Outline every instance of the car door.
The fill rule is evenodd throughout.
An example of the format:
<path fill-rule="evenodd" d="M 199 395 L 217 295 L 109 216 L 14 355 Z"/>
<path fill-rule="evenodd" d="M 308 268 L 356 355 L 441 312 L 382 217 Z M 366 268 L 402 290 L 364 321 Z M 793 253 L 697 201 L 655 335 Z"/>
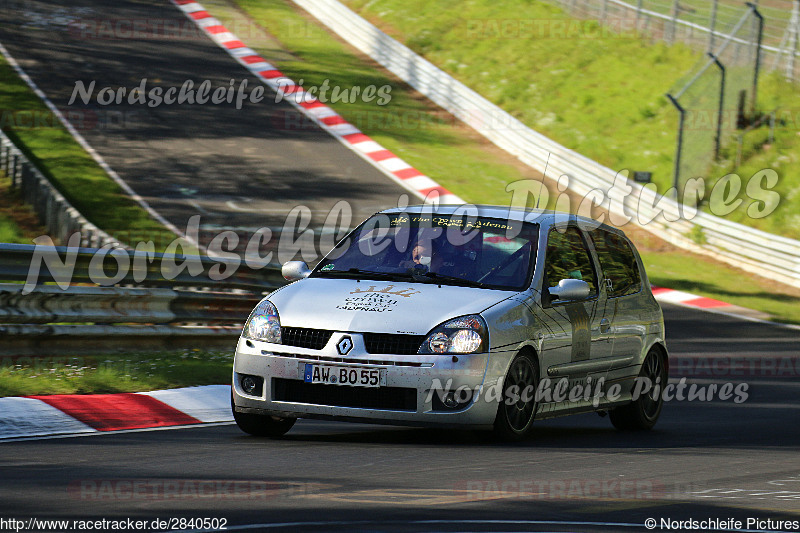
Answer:
<path fill-rule="evenodd" d="M 611 356 L 612 343 L 605 327 L 601 322 L 606 318 L 605 291 L 601 290 L 599 279 L 586 236 L 579 228 L 570 225 L 551 229 L 547 241 L 542 290 L 541 326 L 542 375 L 551 379 L 553 386 L 562 378 L 567 377 L 571 388 L 576 385 L 585 385 L 590 375 L 594 382 L 604 376 L 608 363 L 601 361 Z M 548 288 L 557 285 L 561 279 L 581 279 L 589 285 L 590 293 L 586 300 L 563 302 L 549 298 Z"/>
<path fill-rule="evenodd" d="M 603 282 L 606 286 L 608 294 L 607 303 L 608 313 L 610 317 L 610 332 L 613 342 L 610 365 L 611 369 L 620 369 L 632 366 L 643 350 L 647 329 L 641 318 L 642 310 L 639 301 L 642 289 L 642 279 L 632 246 L 624 235 L 599 228 L 592 231 L 590 235 L 602 270 Z"/>

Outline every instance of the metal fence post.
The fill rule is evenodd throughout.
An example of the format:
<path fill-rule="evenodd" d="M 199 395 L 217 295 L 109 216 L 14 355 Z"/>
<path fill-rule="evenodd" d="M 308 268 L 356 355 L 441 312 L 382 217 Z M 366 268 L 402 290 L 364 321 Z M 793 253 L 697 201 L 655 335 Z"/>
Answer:
<path fill-rule="evenodd" d="M 677 99 L 670 94 L 665 95 L 679 112 L 679 123 L 673 177 L 673 186 L 675 193 L 675 199 L 677 202 L 678 196 L 678 190 L 680 178 L 680 168 L 682 151 L 685 116 L 686 111 L 680 104 Z"/>
<path fill-rule="evenodd" d="M 7 171 L 7 175 L 11 180 L 12 184 L 14 183 L 18 170 L 18 169 L 21 164 L 21 160 L 20 162 L 21 157 L 17 154 L 13 154 L 9 165 Z"/>
<path fill-rule="evenodd" d="M 721 78 L 719 96 L 718 112 L 717 129 L 715 139 L 714 159 L 718 160 L 721 146 L 721 139 L 722 125 L 724 117 L 724 95 L 726 79 L 726 71 L 725 67 L 714 54 L 708 54 L 711 58 L 716 66 L 720 69 L 721 74 Z"/>
<path fill-rule="evenodd" d="M 757 40 L 755 44 L 755 56 L 751 103 L 750 113 L 751 117 L 755 117 L 757 102 L 757 92 L 758 80 L 760 72 L 761 54 L 761 47 L 763 38 L 764 18 L 758 10 L 757 5 L 749 3 L 747 5 L 751 7 L 753 14 L 757 20 Z"/>

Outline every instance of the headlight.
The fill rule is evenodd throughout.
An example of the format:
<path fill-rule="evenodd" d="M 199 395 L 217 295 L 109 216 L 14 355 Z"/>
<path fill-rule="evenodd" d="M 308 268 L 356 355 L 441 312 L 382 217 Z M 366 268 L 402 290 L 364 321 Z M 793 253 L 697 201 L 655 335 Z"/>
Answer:
<path fill-rule="evenodd" d="M 486 351 L 488 347 L 488 338 L 487 329 L 484 321 L 479 315 L 469 315 L 450 320 L 434 329 L 421 346 L 418 353 L 423 354 L 466 354 Z"/>
<path fill-rule="evenodd" d="M 242 334 L 246 339 L 281 344 L 281 326 L 280 321 L 276 307 L 269 300 L 264 300 L 258 304 L 251 314 L 244 327 Z"/>

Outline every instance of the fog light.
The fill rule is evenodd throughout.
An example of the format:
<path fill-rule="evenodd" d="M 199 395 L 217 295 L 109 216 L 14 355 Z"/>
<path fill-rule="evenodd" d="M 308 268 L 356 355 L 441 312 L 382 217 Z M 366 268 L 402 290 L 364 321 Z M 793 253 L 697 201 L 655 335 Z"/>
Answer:
<path fill-rule="evenodd" d="M 244 376 L 241 381 L 241 385 L 244 391 L 248 394 L 253 394 L 256 389 L 258 385 L 257 381 L 251 376 Z"/>
<path fill-rule="evenodd" d="M 455 394 L 452 392 L 447 392 L 443 397 L 443 403 L 446 407 L 451 409 L 456 408 L 459 404 L 455 397 Z"/>
<path fill-rule="evenodd" d="M 435 412 L 451 412 L 464 409 L 472 402 L 474 393 L 475 392 L 463 386 L 453 391 L 436 391 L 432 399 L 432 410 Z"/>

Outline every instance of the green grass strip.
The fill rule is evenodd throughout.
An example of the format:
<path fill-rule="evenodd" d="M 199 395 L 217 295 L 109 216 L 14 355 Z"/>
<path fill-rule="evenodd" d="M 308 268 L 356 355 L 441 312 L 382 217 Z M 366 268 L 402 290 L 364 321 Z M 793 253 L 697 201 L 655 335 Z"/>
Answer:
<path fill-rule="evenodd" d="M 189 386 L 230 383 L 233 354 L 231 350 L 215 350 L 185 349 L 158 352 L 94 355 L 81 355 L 46 357 L 0 357 L 0 396 L 15 396 L 45 394 L 80 394 L 134 392 Z"/>
<path fill-rule="evenodd" d="M 98 227 L 126 242 L 152 239 L 157 243 L 167 243 L 174 238 L 173 234 L 151 218 L 147 212 L 133 200 L 100 168 L 4 59 L 0 56 L 0 127 L 77 210 Z"/>
<path fill-rule="evenodd" d="M 642 256 L 650 281 L 654 285 L 696 294 L 769 314 L 772 320 L 783 323 L 800 324 L 800 289 L 788 289 L 783 285 L 754 276 L 708 258 L 681 251 L 665 252 L 642 251 Z"/>

